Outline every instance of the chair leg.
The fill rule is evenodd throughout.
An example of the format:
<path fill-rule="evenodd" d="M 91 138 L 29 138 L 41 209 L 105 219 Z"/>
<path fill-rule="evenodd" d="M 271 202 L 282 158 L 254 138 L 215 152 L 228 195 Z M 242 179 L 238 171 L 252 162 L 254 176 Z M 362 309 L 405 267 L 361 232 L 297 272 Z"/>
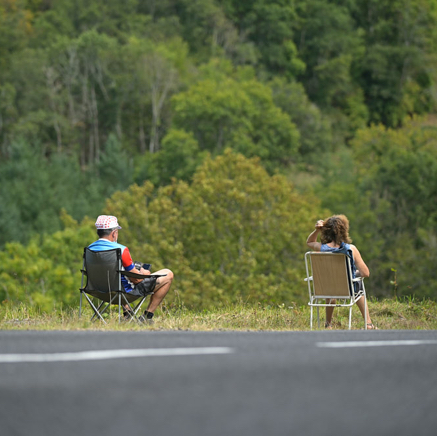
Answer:
<path fill-rule="evenodd" d="M 352 310 L 352 306 L 350 306 L 349 311 L 349 330 L 351 330 L 351 326 Z"/>
<path fill-rule="evenodd" d="M 126 304 L 133 313 L 133 315 L 129 321 L 128 320 L 129 323 L 133 321 L 134 320 L 138 322 L 138 323 L 142 323 L 138 320 L 137 314 L 145 300 L 146 300 L 147 296 L 143 297 L 140 300 L 133 308 L 132 306 L 126 298 L 127 297 L 123 294 L 120 294 L 120 297 L 124 300 L 124 304 Z"/>
<path fill-rule="evenodd" d="M 364 308 L 365 312 L 364 321 L 364 329 L 367 330 L 367 314 L 368 316 L 367 310 L 368 312 L 366 297 L 366 295 L 365 292 L 362 298 L 364 299 Z"/>
<path fill-rule="evenodd" d="M 317 321 L 318 327 L 320 330 L 320 317 L 319 308 L 317 305 Z"/>
<path fill-rule="evenodd" d="M 81 318 L 82 310 L 82 290 L 80 293 L 80 301 L 79 314 L 79 318 Z"/>
<path fill-rule="evenodd" d="M 310 306 L 310 328 L 312 331 L 313 325 L 313 306 Z"/>
<path fill-rule="evenodd" d="M 147 296 L 144 297 L 132 308 L 135 314 L 137 314 L 145 300 L 146 300 Z"/>
<path fill-rule="evenodd" d="M 99 311 L 100 310 L 96 308 L 89 297 L 85 294 L 85 298 L 86 298 L 91 307 L 94 312 L 94 314 L 90 321 L 91 321 L 95 318 L 93 317 L 98 317 L 104 324 L 108 324 L 106 322 L 101 315 Z M 99 309 L 101 306 L 100 304 Z"/>
<path fill-rule="evenodd" d="M 107 303 L 104 301 L 103 300 L 95 311 L 96 312 L 93 316 L 90 321 L 93 321 L 95 317 L 98 317 L 102 319 L 103 320 L 102 314 L 103 315 L 109 308 L 109 312 L 111 309 L 111 305 L 117 303 L 114 303 L 114 302 L 117 297 L 116 293 L 114 296 L 115 297 L 112 297 L 109 303 Z M 106 305 L 106 306 L 103 305 L 107 304 Z M 103 306 L 103 310 L 102 308 Z"/>
<path fill-rule="evenodd" d="M 95 317 L 101 317 L 100 315 L 106 311 L 106 307 L 101 313 L 100 311 L 102 307 L 105 303 L 103 300 L 98 306 L 97 309 L 94 314 L 90 320 L 91 321 L 93 321 Z"/>
<path fill-rule="evenodd" d="M 121 294 L 119 291 L 118 300 L 119 300 L 118 303 L 118 313 L 119 311 L 118 315 L 119 315 L 118 317 L 119 325 L 121 321 Z"/>

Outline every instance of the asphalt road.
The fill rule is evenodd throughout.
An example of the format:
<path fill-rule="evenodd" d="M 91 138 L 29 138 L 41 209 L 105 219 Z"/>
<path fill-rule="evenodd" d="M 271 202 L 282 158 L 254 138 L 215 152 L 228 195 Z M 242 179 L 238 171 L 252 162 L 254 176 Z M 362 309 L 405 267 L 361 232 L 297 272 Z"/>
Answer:
<path fill-rule="evenodd" d="M 75 435 L 163 435 L 167 436 L 280 435 L 437 435 L 437 331 L 366 331 L 274 332 L 72 332 L 2 331 L 0 335 L 0 435 L 64 436 Z"/>

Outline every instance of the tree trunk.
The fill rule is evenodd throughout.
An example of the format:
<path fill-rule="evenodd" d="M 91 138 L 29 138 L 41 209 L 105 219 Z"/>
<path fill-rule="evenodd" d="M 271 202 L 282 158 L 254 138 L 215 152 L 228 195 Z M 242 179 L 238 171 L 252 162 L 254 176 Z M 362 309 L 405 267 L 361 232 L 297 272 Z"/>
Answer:
<path fill-rule="evenodd" d="M 95 162 L 99 163 L 100 157 L 100 149 L 99 132 L 98 109 L 96 95 L 94 85 L 91 88 L 91 97 L 92 119 L 92 123 L 94 140 L 95 152 Z"/>
<path fill-rule="evenodd" d="M 146 140 L 144 126 L 144 120 L 143 107 L 144 106 L 140 105 L 139 120 L 139 132 L 140 150 L 143 154 L 146 150 Z"/>

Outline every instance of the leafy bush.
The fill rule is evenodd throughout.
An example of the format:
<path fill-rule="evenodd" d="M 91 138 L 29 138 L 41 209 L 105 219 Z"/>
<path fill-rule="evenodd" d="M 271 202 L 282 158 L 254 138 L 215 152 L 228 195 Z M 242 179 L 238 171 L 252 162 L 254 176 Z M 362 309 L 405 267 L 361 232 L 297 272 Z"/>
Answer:
<path fill-rule="evenodd" d="M 152 263 L 154 270 L 167 267 L 173 270 L 176 277 L 173 289 L 165 304 L 175 304 L 179 296 L 185 304 L 192 307 L 208 307 L 240 301 L 272 303 L 290 303 L 306 296 L 303 284 L 303 255 L 307 230 L 317 217 L 327 212 L 322 211 L 316 198 L 299 196 L 284 176 L 269 176 L 256 159 L 248 159 L 229 150 L 215 159 L 207 158 L 194 175 L 192 184 L 176 180 L 170 185 L 154 191 L 152 184 L 132 185 L 126 192 L 117 192 L 108 200 L 105 212 L 117 216 L 123 228 L 120 234 L 120 242 L 129 247 L 134 259 Z M 48 310 L 56 304 L 77 305 L 82 253 L 83 248 L 95 239 L 93 221 L 87 218 L 79 225 L 64 213 L 63 218 L 65 230 L 35 238 L 27 246 L 10 242 L 0 254 L 1 299 L 25 302 Z"/>

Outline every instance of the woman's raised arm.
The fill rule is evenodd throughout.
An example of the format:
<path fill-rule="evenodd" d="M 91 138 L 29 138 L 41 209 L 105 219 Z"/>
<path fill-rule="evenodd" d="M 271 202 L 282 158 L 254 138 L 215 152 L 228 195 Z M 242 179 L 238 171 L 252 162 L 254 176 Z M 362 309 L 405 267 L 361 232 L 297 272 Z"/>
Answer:
<path fill-rule="evenodd" d="M 319 233 L 320 233 L 321 229 L 323 226 L 324 221 L 322 220 L 318 220 L 315 226 L 315 230 L 308 236 L 307 240 L 307 244 L 312 250 L 316 251 L 320 251 L 321 249 L 321 243 L 316 241 Z"/>

